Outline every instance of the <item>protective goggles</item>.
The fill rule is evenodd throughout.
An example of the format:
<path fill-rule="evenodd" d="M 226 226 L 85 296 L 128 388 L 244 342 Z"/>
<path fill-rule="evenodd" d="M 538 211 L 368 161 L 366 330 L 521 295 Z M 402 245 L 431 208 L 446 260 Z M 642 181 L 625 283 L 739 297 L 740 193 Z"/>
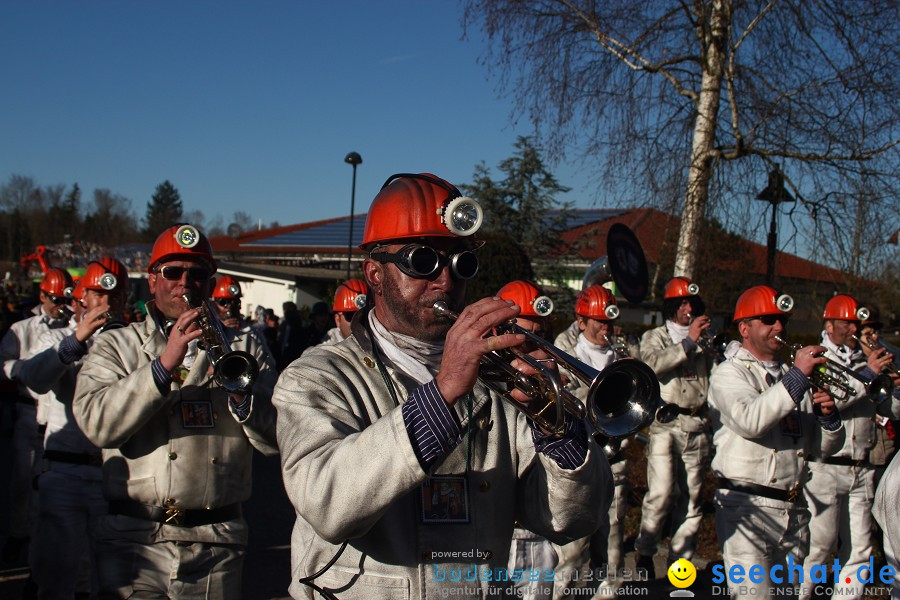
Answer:
<path fill-rule="evenodd" d="M 186 267 L 170 265 L 159 268 L 157 272 L 166 280 L 175 281 L 179 281 L 186 272 L 188 275 L 188 279 L 198 282 L 206 281 L 211 277 L 211 273 L 208 269 L 201 267 Z"/>
<path fill-rule="evenodd" d="M 473 251 L 465 250 L 448 256 L 440 253 L 432 247 L 420 244 L 408 244 L 395 253 L 373 251 L 370 255 L 372 259 L 382 263 L 393 263 L 397 265 L 398 269 L 408 276 L 419 279 L 426 279 L 435 277 L 445 265 L 449 264 L 452 275 L 458 279 L 467 280 L 475 276 L 478 270 L 478 260 Z"/>

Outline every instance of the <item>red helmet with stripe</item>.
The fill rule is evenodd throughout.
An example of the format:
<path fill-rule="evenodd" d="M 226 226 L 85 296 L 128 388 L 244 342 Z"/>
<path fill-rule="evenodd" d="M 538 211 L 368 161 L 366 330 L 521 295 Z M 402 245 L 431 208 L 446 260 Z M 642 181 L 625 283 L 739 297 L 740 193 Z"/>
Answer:
<path fill-rule="evenodd" d="M 361 279 L 348 279 L 339 285 L 335 294 L 332 309 L 333 312 L 355 312 L 365 307 L 367 300 L 367 286 Z"/>
<path fill-rule="evenodd" d="M 769 286 L 762 285 L 753 287 L 742 293 L 736 304 L 733 320 L 735 322 L 754 317 L 769 315 L 778 315 L 791 314 L 794 304 L 793 298 L 786 294 L 781 293 Z"/>
<path fill-rule="evenodd" d="M 521 308 L 520 316 L 527 317 L 547 317 L 554 311 L 554 302 L 548 297 L 532 282 L 521 280 L 516 280 L 505 285 L 498 291 L 497 296 L 505 300 L 511 301 Z"/>
<path fill-rule="evenodd" d="M 576 301 L 575 310 L 576 315 L 601 320 L 614 320 L 619 317 L 620 312 L 614 296 L 611 291 L 600 285 L 593 285 L 580 293 Z"/>
<path fill-rule="evenodd" d="M 153 247 L 148 269 L 152 272 L 161 263 L 171 260 L 185 260 L 198 259 L 205 263 L 209 266 L 211 273 L 215 273 L 217 266 L 208 238 L 194 226 L 186 224 L 180 224 L 168 228 L 158 236 Z"/>
<path fill-rule="evenodd" d="M 60 268 L 50 267 L 44 274 L 40 284 L 39 289 L 48 295 L 62 298 L 71 296 L 74 287 L 71 275 L 66 271 Z"/>
<path fill-rule="evenodd" d="M 242 297 L 242 291 L 239 282 L 232 277 L 227 275 L 218 278 L 212 294 L 213 299 L 234 299 Z"/>

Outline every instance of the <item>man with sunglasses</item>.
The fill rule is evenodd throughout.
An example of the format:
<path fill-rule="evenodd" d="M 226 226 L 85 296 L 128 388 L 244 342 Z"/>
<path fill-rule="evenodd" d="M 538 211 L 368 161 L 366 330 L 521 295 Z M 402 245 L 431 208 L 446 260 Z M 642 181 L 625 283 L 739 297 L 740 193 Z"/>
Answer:
<path fill-rule="evenodd" d="M 661 396 L 666 406 L 649 427 L 650 440 L 647 451 L 647 478 L 648 490 L 643 499 L 640 530 L 635 542 L 637 568 L 646 571 L 650 579 L 656 578 L 654 560 L 668 514 L 673 516 L 673 528 L 666 565 L 682 558 L 690 560 L 693 556 L 702 515 L 700 494 L 704 473 L 707 469 L 711 442 L 706 402 L 712 359 L 699 348 L 698 341 L 711 325 L 697 284 L 684 277 L 674 277 L 665 286 L 663 305 L 664 324 L 646 332 L 642 337 L 640 347 L 641 359 L 653 369 L 659 379 Z"/>
<path fill-rule="evenodd" d="M 218 314 L 218 316 L 224 326 L 233 329 L 243 329 L 244 325 L 241 313 L 241 305 L 242 291 L 239 282 L 231 276 L 223 276 L 216 279 L 212 295 L 212 302 Z"/>
<path fill-rule="evenodd" d="M 802 489 L 809 479 L 808 462 L 810 455 L 828 456 L 841 446 L 845 432 L 833 399 L 825 392 L 811 388 L 809 375 L 825 362 L 823 346 L 806 346 L 795 353 L 792 367 L 778 360 L 794 300 L 768 286 L 756 286 L 744 292 L 737 301 L 733 319 L 741 337 L 741 349 L 718 366 L 710 378 L 709 400 L 715 450 L 712 467 L 719 481 L 716 496 L 716 529 L 724 560 L 724 573 L 729 574 L 728 581 L 732 598 L 760 598 L 788 592 L 773 592 L 773 587 L 788 588 L 800 585 L 799 574 L 808 546 L 807 528 L 809 513 Z"/>
<path fill-rule="evenodd" d="M 110 509 L 98 528 L 101 597 L 241 598 L 241 569 L 247 541 L 247 527 L 240 508 L 251 492 L 251 461 L 253 448 L 275 455 L 274 418 L 270 397 L 276 373 L 258 338 L 224 327 L 225 340 L 233 349 L 247 352 L 259 363 L 259 374 L 249 390 L 228 392 L 213 380 L 210 358 L 200 341 L 203 332 L 197 318 L 216 319 L 215 312 L 196 307 L 209 298 L 216 265 L 208 239 L 192 225 L 175 225 L 159 235 L 151 252 L 148 281 L 153 300 L 149 303 L 147 320 L 99 335 L 84 360 L 78 378 L 72 413 L 87 437 L 103 451 L 104 492 Z"/>
<path fill-rule="evenodd" d="M 298 598 L 333 592 L 343 600 L 399 596 L 421 598 L 448 595 L 483 597 L 508 588 L 507 560 L 515 522 L 559 544 L 593 533 L 609 504 L 610 472 L 600 449 L 587 438 L 583 423 L 569 417 L 565 434 L 556 439 L 530 424 L 530 420 L 478 380 L 482 356 L 526 341 L 522 334 L 489 335 L 496 327 L 521 313 L 514 303 L 494 297 L 463 307 L 466 280 L 478 271 L 472 235 L 481 224 L 481 208 L 446 181 L 427 174 L 398 174 L 387 180 L 368 212 L 361 248 L 370 253 L 362 266 L 369 292 L 369 305 L 354 316 L 349 337 L 336 345 L 317 346 L 289 366 L 280 377 L 273 399 L 279 413 L 277 429 L 285 487 L 297 513 L 292 539 L 292 596 Z M 461 314 L 454 320 L 435 311 L 437 301 Z M 531 374 L 531 369 L 514 361 L 514 367 Z M 525 400 L 521 392 L 511 392 L 516 401 Z M 466 569 L 467 577 L 451 576 Z"/>
<path fill-rule="evenodd" d="M 10 486 L 9 536 L 4 547 L 2 559 L 6 562 L 14 562 L 18 559 L 31 533 L 31 515 L 36 512 L 36 501 L 31 484 L 35 468 L 40 463 L 43 430 L 46 426 L 47 395 L 36 392 L 18 379 L 19 362 L 30 357 L 40 349 L 40 339 L 48 331 L 67 326 L 70 314 L 68 304 L 73 284 L 70 274 L 62 269 L 50 267 L 45 272 L 39 285 L 39 303 L 34 316 L 13 323 L 0 342 L 0 376 L 17 382 L 16 411 L 12 448 L 13 458 Z"/>
<path fill-rule="evenodd" d="M 805 490 L 810 507 L 810 550 L 806 560 L 807 573 L 813 566 L 830 563 L 832 554 L 836 552 L 841 566 L 838 584 L 834 585 L 833 597 L 859 599 L 865 597 L 865 584 L 861 583 L 857 573 L 861 568 L 864 576 L 874 549 L 872 506 L 875 490 L 875 467 L 869 460 L 869 453 L 876 441 L 876 417 L 900 419 L 900 401 L 895 393 L 893 398 L 876 406 L 875 400 L 868 396 L 865 384 L 852 377 L 847 377 L 855 393 L 850 398 L 836 401 L 847 432 L 843 446 L 832 456 L 810 455 L 810 469 L 813 475 Z M 833 297 L 826 303 L 823 316 L 824 322 L 821 345 L 826 349 L 826 357 L 856 372 L 866 381 L 872 381 L 893 359 L 882 348 L 866 356 L 855 340 L 859 332 L 861 322 L 870 316 L 871 311 L 850 295 L 840 294 Z M 811 594 L 807 593 L 800 598 L 809 598 Z"/>
<path fill-rule="evenodd" d="M 44 334 L 39 343 L 41 350 L 19 364 L 18 377 L 35 391 L 48 394 L 47 428 L 44 437 L 43 467 L 37 482 L 40 491 L 38 520 L 30 553 L 32 574 L 38 588 L 38 597 L 55 598 L 72 597 L 78 594 L 97 596 L 97 566 L 95 554 L 95 533 L 97 522 L 108 510 L 102 493 L 101 451 L 89 441 L 71 417 L 71 408 L 80 362 L 99 333 L 113 326 L 124 326 L 123 314 L 127 297 L 128 277 L 125 265 L 111 257 L 104 257 L 89 263 L 72 294 L 74 314 L 67 327 L 52 329 Z"/>

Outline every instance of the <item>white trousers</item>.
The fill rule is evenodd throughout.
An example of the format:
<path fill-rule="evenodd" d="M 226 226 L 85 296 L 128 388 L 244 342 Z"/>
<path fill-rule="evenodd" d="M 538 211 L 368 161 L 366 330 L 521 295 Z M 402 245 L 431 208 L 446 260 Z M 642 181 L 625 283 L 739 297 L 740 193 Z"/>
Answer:
<path fill-rule="evenodd" d="M 816 565 L 833 566 L 832 554 L 836 551 L 841 568 L 838 580 L 841 584 L 833 584 L 834 579 L 830 579 L 826 587 L 833 588 L 832 599 L 857 600 L 865 597 L 865 584 L 859 582 L 858 571 L 868 564 L 874 550 L 872 507 L 875 487 L 874 481 L 875 469 L 868 466 L 854 467 L 810 462 L 811 479 L 805 484 L 805 492 L 811 515 L 810 526 L 810 546 L 805 565 L 808 580 L 812 568 Z M 868 578 L 868 569 L 863 568 L 864 580 Z M 810 597 L 808 593 L 800 597 L 805 600 Z M 850 583 L 845 583 L 849 577 Z"/>
<path fill-rule="evenodd" d="M 753 598 L 767 598 L 777 596 L 773 589 L 797 588 L 803 575 L 803 561 L 807 550 L 809 513 L 805 507 L 774 508 L 760 504 L 761 499 L 744 493 L 719 490 L 716 494 L 716 531 L 723 552 L 724 572 L 726 578 L 736 564 L 743 568 L 743 580 L 738 582 L 727 580 L 732 599 Z M 749 577 L 750 569 L 758 564 L 764 575 L 759 583 L 752 582 Z M 776 574 L 782 579 L 781 583 L 771 582 L 768 576 L 773 565 L 782 565 L 782 569 Z M 788 569 L 788 556 L 793 568 Z M 791 577 L 795 585 L 789 583 Z"/>
<path fill-rule="evenodd" d="M 680 558 L 691 559 L 695 551 L 697 534 L 702 516 L 700 495 L 704 471 L 708 466 L 709 448 L 709 438 L 706 432 L 686 432 L 674 427 L 661 427 L 652 429 L 648 449 L 647 481 L 648 489 L 643 500 L 640 531 L 635 541 L 635 548 L 641 555 L 654 556 L 663 533 L 662 528 L 668 514 L 672 510 L 674 531 L 672 535 L 668 560 L 668 565 Z M 673 489 L 677 491 L 673 507 Z"/>

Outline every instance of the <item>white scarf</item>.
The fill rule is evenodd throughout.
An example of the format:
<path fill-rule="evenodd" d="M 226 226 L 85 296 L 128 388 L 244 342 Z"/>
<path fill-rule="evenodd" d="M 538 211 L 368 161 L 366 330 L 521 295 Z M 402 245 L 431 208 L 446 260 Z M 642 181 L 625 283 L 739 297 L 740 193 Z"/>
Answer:
<path fill-rule="evenodd" d="M 580 333 L 575 348 L 576 357 L 583 362 L 599 370 L 603 370 L 607 366 L 615 360 L 615 353 L 610 345 L 605 345 L 595 344 L 586 339 L 583 333 Z"/>
<path fill-rule="evenodd" d="M 375 311 L 371 310 L 368 316 L 374 339 L 380 349 L 398 369 L 412 378 L 420 384 L 424 384 L 432 380 L 440 368 L 444 347 L 444 342 L 430 342 L 419 340 L 414 337 L 388 331 L 375 316 Z"/>
<path fill-rule="evenodd" d="M 688 336 L 690 325 L 679 325 L 671 320 L 666 320 L 666 326 L 667 330 L 672 339 L 675 344 L 681 343 Z"/>
<path fill-rule="evenodd" d="M 826 331 L 822 330 L 822 345 L 832 352 L 840 361 L 845 366 L 851 366 L 853 363 L 864 360 L 861 350 L 858 348 L 854 350 L 844 345 L 838 346 L 831 340 Z"/>

